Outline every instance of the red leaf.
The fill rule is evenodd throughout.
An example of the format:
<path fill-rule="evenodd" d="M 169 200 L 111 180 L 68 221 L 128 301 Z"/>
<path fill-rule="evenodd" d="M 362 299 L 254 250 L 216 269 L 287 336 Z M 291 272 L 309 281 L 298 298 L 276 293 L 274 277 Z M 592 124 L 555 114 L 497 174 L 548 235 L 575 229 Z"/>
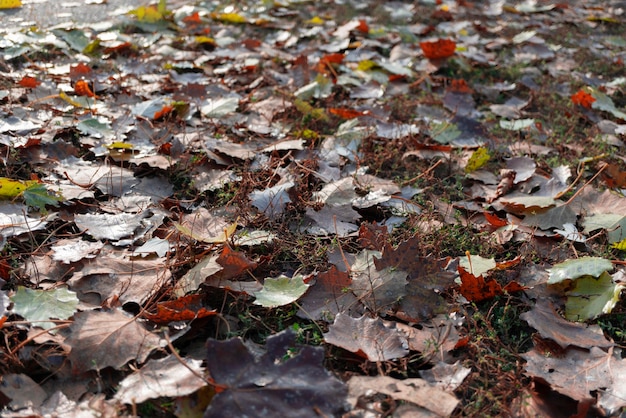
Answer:
<path fill-rule="evenodd" d="M 262 42 L 258 40 L 249 38 L 244 40 L 243 39 L 242 43 L 247 49 L 251 50 L 255 50 L 261 46 L 262 44 Z"/>
<path fill-rule="evenodd" d="M 158 152 L 160 154 L 167 155 L 171 155 L 171 152 L 172 144 L 168 142 L 169 143 L 164 143 L 159 147 Z"/>
<path fill-rule="evenodd" d="M 328 109 L 330 113 L 338 116 L 345 119 L 352 119 L 358 117 L 363 116 L 369 113 L 370 112 L 364 111 L 356 111 L 351 109 L 341 108 L 330 108 Z"/>
<path fill-rule="evenodd" d="M 201 302 L 202 300 L 202 295 L 188 295 L 175 300 L 157 304 L 157 313 L 155 314 L 144 312 L 143 317 L 150 320 L 156 324 L 163 325 L 176 321 L 189 321 L 194 319 L 207 317 L 218 314 L 216 310 L 209 310 L 203 307 Z"/>
<path fill-rule="evenodd" d="M 403 74 L 390 74 L 388 77 L 388 81 L 391 82 L 402 80 L 406 79 L 406 76 Z"/>
<path fill-rule="evenodd" d="M 478 277 L 466 271 L 463 267 L 459 266 L 458 269 L 462 283 L 460 289 L 461 294 L 470 302 L 478 302 L 484 300 L 490 299 L 503 293 L 502 288 L 498 282 L 492 279 L 486 281 L 482 275 L 478 276 Z"/>
<path fill-rule="evenodd" d="M 473 90 L 472 90 L 464 79 L 452 79 L 450 85 L 447 90 L 450 92 L 469 94 L 473 94 Z"/>
<path fill-rule="evenodd" d="M 110 47 L 105 48 L 103 52 L 105 54 L 114 55 L 112 54 L 119 55 L 125 55 L 123 54 L 129 55 L 133 50 L 133 44 L 130 42 L 125 42 L 118 45 Z"/>
<path fill-rule="evenodd" d="M 618 188 L 626 188 L 626 171 L 623 171 L 617 164 L 609 163 L 605 165 L 605 166 L 602 172 L 602 179 L 604 180 L 608 187 L 613 189 Z"/>
<path fill-rule="evenodd" d="M 212 279 L 219 277 L 220 280 L 228 280 L 239 276 L 249 270 L 253 270 L 257 267 L 257 263 L 251 261 L 241 252 L 232 250 L 229 246 L 225 246 L 217 260 L 218 263 L 225 268 L 212 277 Z"/>
<path fill-rule="evenodd" d="M 163 119 L 172 113 L 174 109 L 174 107 L 169 105 L 164 105 L 159 111 L 155 112 L 153 119 L 156 120 L 161 120 Z"/>
<path fill-rule="evenodd" d="M 196 12 L 190 15 L 183 18 L 182 20 L 185 24 L 190 25 L 194 25 L 203 23 L 199 15 L 199 12 L 196 11 Z"/>
<path fill-rule="evenodd" d="M 88 83 L 84 80 L 78 80 L 75 85 L 74 88 L 75 93 L 80 96 L 95 97 L 95 95 L 91 89 L 90 88 Z"/>
<path fill-rule="evenodd" d="M 440 59 L 447 58 L 453 55 L 455 51 L 456 47 L 456 43 L 454 41 L 446 39 L 439 39 L 435 41 L 428 41 L 420 42 L 420 46 L 426 58 L 431 59 Z"/>
<path fill-rule="evenodd" d="M 372 223 L 364 222 L 360 225 L 358 241 L 361 246 L 366 249 L 372 249 L 382 251 L 389 237 L 387 226 L 379 226 L 376 222 Z"/>
<path fill-rule="evenodd" d="M 517 257 L 511 260 L 504 261 L 496 263 L 496 269 L 501 270 L 505 270 L 515 266 L 521 262 L 521 255 L 518 255 Z"/>
<path fill-rule="evenodd" d="M 325 55 L 321 58 L 320 59 L 320 63 L 327 64 L 338 64 L 342 62 L 345 57 L 345 55 L 341 53 L 332 53 L 334 54 L 329 54 Z"/>
<path fill-rule="evenodd" d="M 35 88 L 42 83 L 35 78 L 30 76 L 24 76 L 18 83 L 21 87 L 31 88 Z"/>
<path fill-rule="evenodd" d="M 588 109 L 591 108 L 592 103 L 596 101 L 596 99 L 594 98 L 588 93 L 581 89 L 578 92 L 571 96 L 571 99 L 574 104 L 579 105 L 583 107 Z"/>
<path fill-rule="evenodd" d="M 87 66 L 87 65 L 83 63 L 80 63 L 75 66 L 70 67 L 70 71 L 69 75 L 72 80 L 77 80 L 90 75 L 91 73 L 91 68 Z"/>
<path fill-rule="evenodd" d="M 360 20 L 359 21 L 359 25 L 355 28 L 359 31 L 366 34 L 369 33 L 369 27 L 366 21 L 362 19 Z"/>
<path fill-rule="evenodd" d="M 489 224 L 495 227 L 502 227 L 508 225 L 508 221 L 488 212 L 484 212 L 483 214 L 488 222 L 489 222 Z"/>

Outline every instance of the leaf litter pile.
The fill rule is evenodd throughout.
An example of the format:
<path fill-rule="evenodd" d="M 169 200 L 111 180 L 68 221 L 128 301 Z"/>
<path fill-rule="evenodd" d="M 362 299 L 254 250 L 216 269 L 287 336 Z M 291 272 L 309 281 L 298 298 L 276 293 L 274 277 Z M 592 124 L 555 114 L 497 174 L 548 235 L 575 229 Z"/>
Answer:
<path fill-rule="evenodd" d="M 0 229 L 2 249 L 0 255 L 0 399 L 3 416 L 177 416 L 181 417 L 268 416 L 302 417 L 509 416 L 618 416 L 626 406 L 625 318 L 626 166 L 623 141 L 626 131 L 624 4 L 617 1 L 532 2 L 458 1 L 375 2 L 175 1 L 118 10 L 106 21 L 89 24 L 73 21 L 44 29 L 29 21 L 25 4 L 3 0 L 0 45 Z"/>

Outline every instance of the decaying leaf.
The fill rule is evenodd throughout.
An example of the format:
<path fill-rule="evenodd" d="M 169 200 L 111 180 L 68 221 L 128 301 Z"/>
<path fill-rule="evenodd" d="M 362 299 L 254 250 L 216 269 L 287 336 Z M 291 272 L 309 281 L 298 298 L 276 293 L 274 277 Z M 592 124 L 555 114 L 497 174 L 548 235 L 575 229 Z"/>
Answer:
<path fill-rule="evenodd" d="M 455 396 L 431 385 L 425 380 L 417 378 L 400 380 L 387 376 L 368 377 L 370 376 L 352 376 L 348 382 L 349 392 L 349 400 L 353 407 L 356 406 L 359 398 L 374 393 L 381 393 L 389 396 L 394 399 L 413 403 L 425 409 L 422 416 L 428 416 L 433 413 L 436 416 L 449 416 L 456 407 L 459 401 Z"/>
<path fill-rule="evenodd" d="M 184 365 L 174 354 L 162 359 L 149 361 L 142 367 L 121 381 L 114 398 L 123 403 L 129 404 L 142 403 L 147 400 L 162 397 L 177 397 L 190 394 L 208 384 L 201 376 L 204 372 L 199 360 L 187 359 Z"/>
<path fill-rule="evenodd" d="M 345 410 L 345 403 L 347 392 L 346 386 L 322 367 L 324 348 L 307 346 L 300 348 L 294 353 L 295 333 L 291 331 L 284 331 L 268 338 L 266 346 L 267 351 L 260 355 L 253 354 L 239 337 L 224 341 L 218 341 L 211 339 L 207 342 L 207 370 L 210 380 L 219 390 L 203 415 L 207 418 L 230 416 L 255 416 L 261 411 L 269 416 L 310 417 L 320 413 L 329 416 L 341 415 Z"/>
<path fill-rule="evenodd" d="M 99 370 L 109 367 L 120 368 L 129 361 L 135 360 L 142 364 L 151 352 L 166 344 L 157 335 L 149 331 L 139 323 L 136 319 L 120 310 L 113 310 L 109 311 L 89 311 L 77 313 L 74 317 L 74 321 L 69 330 L 69 335 L 64 342 L 70 347 L 69 359 L 74 373 L 83 373 L 89 370 Z"/>
<path fill-rule="evenodd" d="M 392 323 L 385 322 L 380 319 L 369 318 L 365 316 L 356 319 L 339 312 L 328 332 L 324 334 L 324 340 L 328 343 L 343 348 L 360 356 L 370 361 L 383 361 L 405 357 L 408 353 L 408 343 L 404 334 L 394 327 Z"/>

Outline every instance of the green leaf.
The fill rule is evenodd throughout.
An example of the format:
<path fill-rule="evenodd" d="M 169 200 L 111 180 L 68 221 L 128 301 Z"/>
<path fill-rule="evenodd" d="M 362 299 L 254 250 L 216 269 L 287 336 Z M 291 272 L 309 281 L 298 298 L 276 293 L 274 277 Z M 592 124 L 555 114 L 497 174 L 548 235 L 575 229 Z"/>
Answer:
<path fill-rule="evenodd" d="M 526 129 L 534 125 L 536 120 L 532 119 L 519 119 L 517 120 L 509 121 L 505 120 L 501 120 L 499 124 L 502 129 L 510 130 L 514 131 L 518 131 Z"/>
<path fill-rule="evenodd" d="M 51 319 L 59 319 L 63 320 L 72 316 L 76 311 L 79 301 L 75 293 L 65 288 L 57 288 L 49 291 L 28 289 L 29 288 L 19 287 L 15 295 L 11 297 L 13 304 L 13 312 L 21 316 L 26 320 L 34 323 L 33 325 L 47 329 L 54 327 L 56 324 L 45 321 Z"/>
<path fill-rule="evenodd" d="M 96 138 L 103 138 L 108 140 L 115 137 L 115 132 L 111 128 L 109 123 L 100 120 L 95 118 L 89 118 L 78 123 L 76 127 L 81 133 L 92 136 Z"/>
<path fill-rule="evenodd" d="M 459 262 L 460 266 L 473 275 L 478 276 L 482 275 L 492 269 L 496 268 L 496 261 L 492 258 L 484 258 L 479 255 L 472 255 L 468 256 L 463 256 L 459 258 Z"/>
<path fill-rule="evenodd" d="M 565 306 L 565 316 L 568 320 L 577 321 L 584 321 L 593 319 L 601 315 L 610 313 L 619 300 L 622 289 L 626 288 L 626 285 L 613 282 L 611 275 L 605 271 L 597 278 L 589 276 L 585 276 L 576 280 L 574 289 L 568 293 L 567 300 Z"/>
<path fill-rule="evenodd" d="M 460 136 L 461 132 L 456 124 L 447 122 L 434 122 L 429 125 L 430 133 L 433 139 L 438 142 L 442 144 L 448 144 L 452 142 Z"/>
<path fill-rule="evenodd" d="M 578 259 L 568 260 L 562 263 L 557 264 L 550 270 L 550 276 L 547 284 L 555 284 L 568 279 L 574 280 L 584 276 L 590 276 L 597 277 L 606 272 L 613 269 L 612 263 L 608 260 L 598 257 L 582 257 Z"/>
<path fill-rule="evenodd" d="M 48 205 L 53 206 L 59 206 L 59 202 L 63 199 L 61 196 L 50 194 L 45 185 L 40 183 L 36 183 L 28 187 L 24 190 L 23 195 L 24 201 L 27 205 L 37 209 L 45 211 L 45 207 Z"/>
<path fill-rule="evenodd" d="M 605 111 L 610 113 L 617 118 L 624 120 L 626 120 L 626 114 L 620 110 L 616 108 L 611 98 L 605 94 L 596 89 L 589 88 L 591 96 L 597 100 L 592 103 L 592 108 Z"/>
<path fill-rule="evenodd" d="M 282 275 L 276 278 L 266 278 L 264 284 L 263 289 L 255 294 L 256 299 L 254 304 L 271 308 L 286 305 L 294 302 L 300 298 L 307 290 L 310 285 L 304 283 L 303 276 L 299 275 L 292 278 Z"/>

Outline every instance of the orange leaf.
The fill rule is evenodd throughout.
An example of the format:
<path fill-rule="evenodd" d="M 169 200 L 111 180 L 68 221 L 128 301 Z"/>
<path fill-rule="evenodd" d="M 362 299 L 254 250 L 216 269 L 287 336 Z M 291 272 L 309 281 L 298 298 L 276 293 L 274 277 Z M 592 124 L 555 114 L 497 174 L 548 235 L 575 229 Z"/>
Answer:
<path fill-rule="evenodd" d="M 596 99 L 594 98 L 588 93 L 581 89 L 578 92 L 571 96 L 571 99 L 574 104 L 579 105 L 583 107 L 588 109 L 591 108 L 592 103 L 596 101 Z"/>
<path fill-rule="evenodd" d="M 328 110 L 330 113 L 338 116 L 345 119 L 352 119 L 358 117 L 363 116 L 369 113 L 370 112 L 364 111 L 364 112 L 352 110 L 353 109 L 339 108 L 329 108 Z"/>
<path fill-rule="evenodd" d="M 342 62 L 345 57 L 345 55 L 341 53 L 334 53 L 325 55 L 321 58 L 320 59 L 320 63 L 327 64 L 338 64 Z"/>
<path fill-rule="evenodd" d="M 171 152 L 172 144 L 168 142 L 169 143 L 164 143 L 159 147 L 158 152 L 160 154 L 167 155 L 171 155 Z"/>
<path fill-rule="evenodd" d="M 456 43 L 454 41 L 446 39 L 439 39 L 435 41 L 428 41 L 420 42 L 420 46 L 426 58 L 431 59 L 440 59 L 447 58 L 453 55 L 455 51 L 456 47 Z"/>
<path fill-rule="evenodd" d="M 2 327 L 6 321 L 7 319 L 7 317 L 6 316 L 2 316 L 1 318 L 0 316 L 0 328 L 2 328 Z"/>
<path fill-rule="evenodd" d="M 461 294 L 470 302 L 478 302 L 484 300 L 490 299 L 503 293 L 502 288 L 498 282 L 492 279 L 486 281 L 482 275 L 478 276 L 478 277 L 466 271 L 463 267 L 459 266 L 458 269 L 462 283 L 460 289 Z"/>
<path fill-rule="evenodd" d="M 391 82 L 402 80 L 406 79 L 406 75 L 402 74 L 390 74 L 388 77 L 388 81 Z"/>
<path fill-rule="evenodd" d="M 176 321 L 189 321 L 194 319 L 207 317 L 218 314 L 216 310 L 209 310 L 203 307 L 201 302 L 202 300 L 202 295 L 188 295 L 175 300 L 157 304 L 157 314 L 145 312 L 142 316 L 160 325 L 164 325 Z"/>
<path fill-rule="evenodd" d="M 467 82 L 463 79 L 453 79 L 448 89 L 448 91 L 458 93 L 472 94 L 473 90 L 468 86 Z"/>
<path fill-rule="evenodd" d="M 488 212 L 484 212 L 483 214 L 490 225 L 497 227 L 502 227 L 508 225 L 508 221 Z"/>
<path fill-rule="evenodd" d="M 70 67 L 70 71 L 69 75 L 72 80 L 76 80 L 90 75 L 91 73 L 91 68 L 87 66 L 87 65 L 83 63 L 80 63 L 75 66 Z"/>
<path fill-rule="evenodd" d="M 88 83 L 84 80 L 78 80 L 75 84 L 74 89 L 75 93 L 80 96 L 95 97 L 95 95 L 90 88 Z"/>
<path fill-rule="evenodd" d="M 202 21 L 199 15 L 199 12 L 196 11 L 196 12 L 190 15 L 183 18 L 182 20 L 185 24 L 190 25 L 200 24 L 203 22 Z"/>
<path fill-rule="evenodd" d="M 30 76 L 24 76 L 18 83 L 21 87 L 31 88 L 35 88 L 42 83 L 35 78 Z"/>
<path fill-rule="evenodd" d="M 163 119 L 172 113 L 174 109 L 174 107 L 169 105 L 164 105 L 159 111 L 155 112 L 153 119 L 156 120 L 161 120 Z"/>
<path fill-rule="evenodd" d="M 133 51 L 133 44 L 130 42 L 123 42 L 118 45 L 105 48 L 103 51 L 104 54 L 115 54 L 119 55 L 128 54 Z"/>
<path fill-rule="evenodd" d="M 218 264 L 224 267 L 221 271 L 215 274 L 214 276 L 222 280 L 228 280 L 239 276 L 249 270 L 253 270 L 257 267 L 257 263 L 248 259 L 242 252 L 232 250 L 228 245 L 226 245 L 217 260 Z"/>
<path fill-rule="evenodd" d="M 496 263 L 496 269 L 499 270 L 505 270 L 515 266 L 519 264 L 522 260 L 521 255 L 518 255 L 517 257 L 511 260 L 508 260 Z"/>
<path fill-rule="evenodd" d="M 360 21 L 359 19 L 359 24 L 356 28 L 358 31 L 366 34 L 369 33 L 369 27 L 366 21 L 362 19 Z"/>
<path fill-rule="evenodd" d="M 619 165 L 612 163 L 607 163 L 604 167 L 602 173 L 602 177 L 608 187 L 613 189 L 618 188 L 626 188 L 626 172 L 621 169 Z"/>

